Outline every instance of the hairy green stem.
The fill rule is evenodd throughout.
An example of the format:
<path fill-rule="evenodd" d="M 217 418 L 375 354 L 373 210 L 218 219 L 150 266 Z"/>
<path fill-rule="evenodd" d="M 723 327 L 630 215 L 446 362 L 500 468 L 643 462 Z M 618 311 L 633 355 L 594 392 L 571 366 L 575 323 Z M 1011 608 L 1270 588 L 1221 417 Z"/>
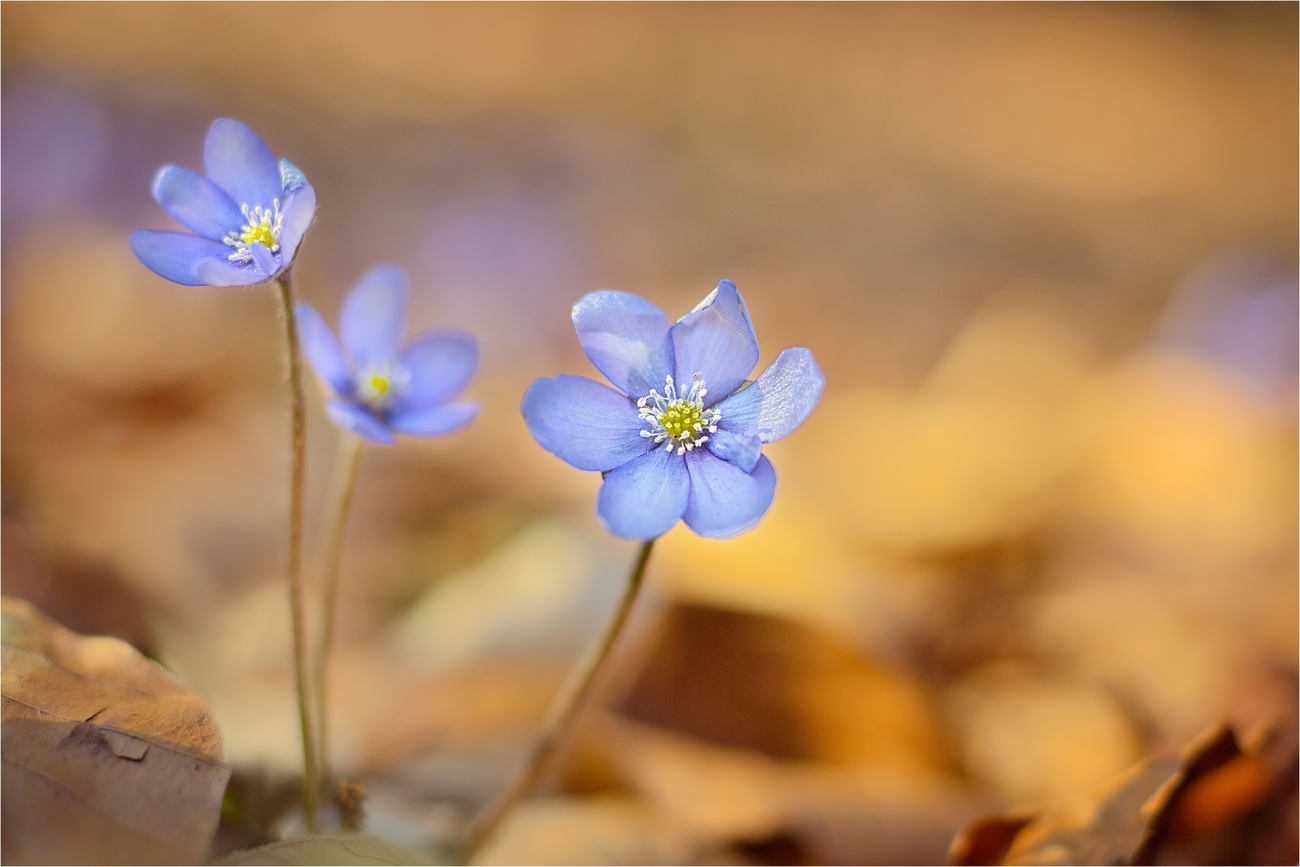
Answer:
<path fill-rule="evenodd" d="M 328 658 L 332 644 L 337 603 L 337 589 L 343 546 L 360 460 L 362 441 L 348 432 L 342 432 L 337 455 L 332 499 L 335 507 L 324 568 L 322 588 L 323 616 L 321 638 L 318 645 L 315 669 L 316 683 L 316 705 L 321 776 L 322 782 L 328 786 L 331 774 L 328 745 L 327 679 Z"/>
<path fill-rule="evenodd" d="M 287 271 L 276 281 L 285 329 L 291 397 L 291 435 L 292 461 L 290 495 L 288 571 L 295 674 L 303 750 L 303 802 L 307 831 L 315 833 L 319 783 L 316 746 L 312 721 L 306 639 L 304 588 L 302 574 L 302 549 L 306 438 L 305 421 L 305 403 L 301 355 L 291 271 Z"/>
<path fill-rule="evenodd" d="M 526 795 L 545 769 L 575 717 L 625 623 L 641 588 L 654 541 L 652 538 L 641 546 L 622 595 L 609 622 L 596 644 L 591 647 L 552 705 L 543 723 L 540 735 L 524 763 L 509 783 L 472 824 L 460 848 L 459 863 L 467 864 L 496 831 L 501 821 L 517 800 Z"/>

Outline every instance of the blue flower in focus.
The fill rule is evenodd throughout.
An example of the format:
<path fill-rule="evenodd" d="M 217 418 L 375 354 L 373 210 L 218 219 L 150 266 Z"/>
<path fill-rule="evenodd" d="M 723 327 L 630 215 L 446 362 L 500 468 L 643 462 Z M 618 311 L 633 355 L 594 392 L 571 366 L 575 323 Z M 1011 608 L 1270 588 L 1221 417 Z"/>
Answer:
<path fill-rule="evenodd" d="M 400 340 L 406 329 L 409 291 L 407 273 L 397 265 L 379 265 L 365 273 L 345 298 L 340 317 L 341 344 L 318 311 L 304 302 L 297 305 L 303 350 L 318 375 L 335 396 L 326 404 L 329 415 L 338 425 L 365 439 L 382 444 L 393 444 L 395 433 L 417 436 L 442 435 L 466 426 L 480 409 L 476 402 L 451 402 L 468 384 L 478 366 L 478 342 L 468 333 L 446 330 L 426 332 L 401 345 Z"/>
<path fill-rule="evenodd" d="M 588 294 L 573 309 L 573 319 L 583 351 L 618 391 L 585 377 L 567 376 L 536 380 L 524 395 L 521 411 L 535 439 L 546 449 L 579 469 L 600 471 L 605 475 L 596 510 L 609 530 L 622 538 L 648 540 L 666 533 L 680 519 L 702 537 L 727 538 L 752 528 L 770 507 L 777 477 L 761 446 L 788 435 L 806 419 L 821 397 L 825 380 L 808 348 L 787 348 L 753 383 L 745 380 L 759 360 L 759 349 L 749 315 L 734 283 L 724 280 L 697 308 L 671 326 L 661 310 L 638 296 L 609 290 Z"/>
<path fill-rule="evenodd" d="M 301 172 L 287 160 L 278 161 L 264 141 L 246 125 L 232 119 L 218 119 L 210 128 L 204 147 L 205 176 L 174 165 L 163 166 L 153 178 L 152 194 L 174 219 L 194 233 L 146 230 L 134 232 L 129 241 L 139 259 L 159 276 L 184 285 L 249 285 L 269 280 L 287 269 L 301 240 L 314 218 L 316 194 Z"/>

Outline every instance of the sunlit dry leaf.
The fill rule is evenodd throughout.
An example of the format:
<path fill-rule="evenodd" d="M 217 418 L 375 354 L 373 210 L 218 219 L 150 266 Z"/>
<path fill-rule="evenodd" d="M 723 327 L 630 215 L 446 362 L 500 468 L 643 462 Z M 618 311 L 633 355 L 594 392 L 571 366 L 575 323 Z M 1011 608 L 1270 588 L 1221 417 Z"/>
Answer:
<path fill-rule="evenodd" d="M 808 480 L 818 479 L 829 514 L 848 532 L 891 547 L 904 549 L 978 544 L 1017 533 L 1040 518 L 1055 486 L 1076 456 L 1079 438 L 1069 415 L 1086 367 L 1086 351 L 1075 334 L 1055 317 L 1007 306 L 991 308 L 969 322 L 925 385 L 915 393 L 870 390 L 829 392 L 820 409 L 819 441 L 806 446 Z"/>
<path fill-rule="evenodd" d="M 1049 678 L 1009 663 L 979 667 L 946 691 L 946 708 L 952 724 L 952 735 L 970 773 L 1013 803 L 1033 803 L 1069 795 L 1097 785 L 1135 762 L 1141 755 L 1137 733 L 1121 706 L 1103 690 L 1089 684 Z"/>
<path fill-rule="evenodd" d="M 790 620 L 693 605 L 676 605 L 664 618 L 644 666 L 618 708 L 628 717 L 719 744 L 758 750 L 775 757 L 827 760 L 853 767 L 900 771 L 928 771 L 944 766 L 948 760 L 926 691 L 907 672 L 864 659 L 835 637 Z"/>
<path fill-rule="evenodd" d="M 297 838 L 281 841 L 256 848 L 235 852 L 218 862 L 223 865 L 416 865 L 452 863 L 446 860 L 426 858 L 374 836 L 365 834 L 337 834 Z"/>
<path fill-rule="evenodd" d="M 212 840 L 230 770 L 223 760 L 220 736 L 205 704 L 158 666 L 118 639 L 79 636 L 54 623 L 21 599 L 3 599 L 3 856 L 9 863 L 197 863 L 205 859 Z"/>
<path fill-rule="evenodd" d="M 1150 758 L 1088 794 L 1048 804 L 1037 811 L 979 820 L 957 837 L 949 854 L 955 864 L 1120 864 L 1167 863 L 1163 853 L 1192 841 L 1204 844 L 1205 835 L 1230 827 L 1230 823 L 1260 807 L 1270 792 L 1281 797 L 1295 790 L 1295 756 L 1293 736 L 1276 755 L 1241 751 L 1232 730 L 1220 726 L 1204 734 L 1179 755 Z M 1279 831 L 1294 844 L 1294 819 L 1290 831 L 1263 825 L 1244 833 L 1233 833 L 1212 848 L 1178 849 L 1171 863 L 1274 863 L 1248 859 L 1259 848 L 1251 838 Z"/>
<path fill-rule="evenodd" d="M 609 796 L 582 800 L 548 799 L 527 801 L 516 806 L 501 826 L 496 836 L 475 858 L 475 864 L 597 865 L 611 864 L 668 865 L 694 863 L 699 842 L 680 826 L 654 808 L 629 798 Z"/>

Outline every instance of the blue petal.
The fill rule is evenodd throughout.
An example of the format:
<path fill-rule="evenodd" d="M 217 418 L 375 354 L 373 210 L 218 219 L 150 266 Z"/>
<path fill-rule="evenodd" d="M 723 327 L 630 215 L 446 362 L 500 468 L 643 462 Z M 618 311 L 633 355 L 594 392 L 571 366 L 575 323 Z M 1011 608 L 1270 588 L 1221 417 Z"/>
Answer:
<path fill-rule="evenodd" d="M 155 198 L 177 222 L 194 232 L 209 239 L 221 241 L 230 231 L 240 229 L 244 222 L 240 209 L 220 187 L 200 174 L 169 164 L 158 171 L 152 185 L 152 191 Z"/>
<path fill-rule="evenodd" d="M 819 401 L 824 389 L 825 379 L 810 350 L 800 347 L 785 349 L 756 381 L 729 397 L 718 407 L 722 415 L 720 426 L 731 431 L 757 435 L 764 444 L 787 436 L 805 420 Z"/>
<path fill-rule="evenodd" d="M 283 194 L 288 195 L 308 184 L 303 172 L 286 158 L 281 158 L 279 162 L 282 190 Z"/>
<path fill-rule="evenodd" d="M 696 372 L 702 375 L 709 393 L 706 405 L 715 403 L 729 395 L 741 385 L 757 363 L 759 356 L 758 344 L 745 306 L 734 284 L 724 280 L 696 309 L 676 323 L 671 330 L 675 353 L 675 364 L 677 383 L 688 382 Z"/>
<path fill-rule="evenodd" d="M 331 419 L 341 427 L 367 440 L 385 445 L 392 445 L 395 439 L 391 431 L 368 410 L 358 405 L 339 400 L 334 400 L 327 403 L 326 408 Z"/>
<path fill-rule="evenodd" d="M 253 264 L 237 263 L 230 260 L 227 255 L 220 258 L 210 259 L 199 262 L 194 270 L 204 284 L 214 286 L 251 285 L 263 282 L 270 279 L 262 270 Z"/>
<path fill-rule="evenodd" d="M 350 396 L 354 389 L 352 374 L 337 339 L 319 312 L 306 303 L 299 303 L 296 307 L 302 349 L 318 376 L 339 396 Z"/>
<path fill-rule="evenodd" d="M 724 429 L 720 429 L 710 435 L 705 447 L 716 456 L 735 465 L 745 472 L 751 472 L 761 456 L 762 443 L 758 435 L 739 435 Z"/>
<path fill-rule="evenodd" d="M 465 332 L 445 330 L 426 333 L 414 339 L 401 349 L 397 357 L 397 365 L 410 373 L 403 399 L 404 407 L 415 408 L 441 402 L 464 390 L 477 369 L 479 356 L 478 345 L 474 337 Z"/>
<path fill-rule="evenodd" d="M 668 319 L 660 309 L 636 295 L 611 290 L 588 294 L 573 307 L 572 316 L 579 340 L 588 357 L 613 385 L 635 399 L 647 395 L 653 389 L 662 389 L 665 376 L 673 371 Z"/>
<path fill-rule="evenodd" d="M 372 268 L 363 275 L 345 298 L 340 318 L 340 329 L 343 346 L 359 370 L 386 365 L 392 361 L 397 351 L 399 342 L 406 325 L 408 298 L 408 279 L 404 270 L 397 265 L 383 264 Z"/>
<path fill-rule="evenodd" d="M 220 242 L 186 233 L 148 230 L 134 232 L 130 237 L 130 243 L 137 256 L 147 267 L 164 278 L 183 285 L 228 285 L 223 283 L 212 283 L 199 273 L 201 266 L 214 262 L 227 262 L 230 248 Z"/>
<path fill-rule="evenodd" d="M 271 207 L 274 199 L 283 198 L 280 168 L 274 155 L 262 138 L 241 122 L 225 118 L 215 121 L 208 133 L 204 150 L 205 171 L 208 177 L 224 190 L 237 205 Z"/>
<path fill-rule="evenodd" d="M 281 269 L 280 261 L 276 256 L 267 246 L 260 242 L 255 242 L 249 246 L 249 251 L 257 267 L 264 275 L 263 279 L 269 279 L 279 273 Z"/>
<path fill-rule="evenodd" d="M 316 195 L 312 186 L 308 184 L 290 193 L 282 209 L 284 220 L 280 246 L 280 255 L 286 266 L 291 263 L 302 238 L 313 221 L 316 207 Z"/>
<path fill-rule="evenodd" d="M 431 436 L 447 434 L 466 426 L 478 415 L 479 404 L 475 402 L 459 402 L 425 408 L 405 409 L 393 412 L 389 418 L 389 427 L 398 433 L 417 436 Z"/>
<path fill-rule="evenodd" d="M 605 385 L 583 377 L 561 375 L 553 379 L 539 379 L 530 386 L 523 398 L 521 411 L 531 433 L 541 446 L 577 468 L 585 470 L 609 471 L 647 452 L 653 445 L 653 440 L 639 435 L 646 428 L 633 401 Z"/>
<path fill-rule="evenodd" d="M 607 529 L 615 535 L 626 539 L 647 540 L 657 538 L 672 528 L 686 509 L 691 489 L 685 460 L 662 447 L 617 467 L 606 475 L 598 497 L 597 511 Z"/>
<path fill-rule="evenodd" d="M 753 527 L 769 508 L 774 496 L 776 475 L 771 463 L 765 456 L 760 457 L 752 472 L 746 473 L 734 464 L 721 460 L 705 450 L 698 449 L 685 455 L 690 479 L 690 498 L 683 517 L 688 526 L 701 536 L 720 539 L 732 537 Z"/>

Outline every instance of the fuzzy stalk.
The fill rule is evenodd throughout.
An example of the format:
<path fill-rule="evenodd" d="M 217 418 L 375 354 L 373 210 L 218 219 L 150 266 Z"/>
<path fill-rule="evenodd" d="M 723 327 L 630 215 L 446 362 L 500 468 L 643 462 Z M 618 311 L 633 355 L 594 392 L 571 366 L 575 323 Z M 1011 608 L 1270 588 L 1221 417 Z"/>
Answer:
<path fill-rule="evenodd" d="M 460 847 L 458 863 L 468 864 L 482 847 L 488 842 L 511 807 L 532 788 L 557 750 L 621 632 L 641 588 L 654 540 L 642 543 L 629 576 L 627 584 L 611 618 L 596 644 L 591 646 L 551 706 L 543 723 L 540 735 L 524 763 L 501 793 L 484 809 L 470 827 Z"/>
<path fill-rule="evenodd" d="M 306 438 L 305 403 L 300 344 L 291 271 L 287 271 L 276 281 L 285 331 L 291 403 L 291 451 L 292 455 L 288 551 L 288 577 L 296 688 L 300 720 L 303 756 L 303 804 L 308 832 L 315 833 L 319 786 L 316 745 L 311 706 L 305 615 L 305 592 L 302 573 L 302 550 Z"/>
<path fill-rule="evenodd" d="M 329 656 L 333 640 L 337 606 L 337 589 L 345 534 L 351 508 L 362 448 L 361 439 L 342 431 L 336 460 L 333 497 L 334 510 L 322 580 L 323 619 L 315 666 L 316 686 L 316 705 L 321 776 L 322 783 L 328 787 L 331 775 L 328 744 L 327 676 Z"/>

